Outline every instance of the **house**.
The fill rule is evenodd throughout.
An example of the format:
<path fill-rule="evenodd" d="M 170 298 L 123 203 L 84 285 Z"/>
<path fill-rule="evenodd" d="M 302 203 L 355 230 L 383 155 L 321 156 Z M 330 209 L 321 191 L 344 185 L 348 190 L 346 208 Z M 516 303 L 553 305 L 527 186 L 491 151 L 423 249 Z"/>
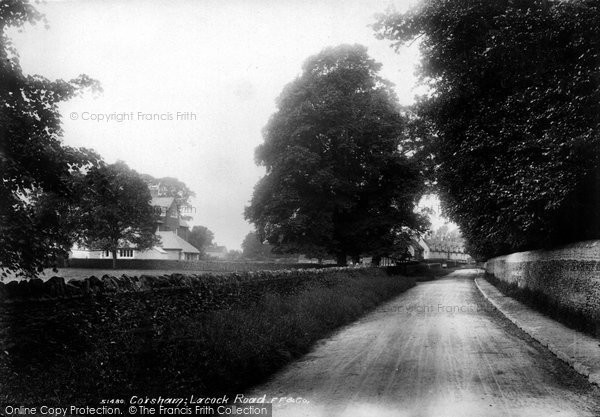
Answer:
<path fill-rule="evenodd" d="M 199 251 L 187 241 L 190 232 L 188 223 L 182 219 L 176 199 L 172 197 L 159 197 L 151 190 L 155 194 L 152 199 L 151 203 L 160 215 L 158 222 L 157 233 L 161 239 L 160 247 L 167 252 L 167 259 L 182 260 L 198 260 L 200 255 Z"/>
<path fill-rule="evenodd" d="M 117 252 L 117 259 L 149 259 L 182 260 L 190 261 L 199 260 L 200 252 L 186 240 L 189 236 L 189 225 L 181 218 L 175 197 L 161 197 L 154 195 L 151 200 L 151 204 L 159 215 L 156 233 L 160 238 L 161 243 L 153 248 L 141 251 L 125 243 Z M 71 250 L 70 258 L 89 259 L 112 259 L 112 252 L 86 248 L 76 245 Z M 155 190 L 151 189 L 151 193 L 155 194 Z"/>
<path fill-rule="evenodd" d="M 167 255 L 167 259 L 176 260 L 182 260 L 191 261 L 199 259 L 199 252 L 196 248 L 172 231 L 160 231 L 156 233 L 161 237 L 161 241 L 160 247 Z"/>
<path fill-rule="evenodd" d="M 468 262 L 472 261 L 471 256 L 465 252 L 463 241 L 451 240 L 424 239 L 420 237 L 415 237 L 410 240 L 408 247 L 408 252 L 411 256 L 412 259 L 420 261 L 425 260 L 449 260 L 463 262 Z"/>
<path fill-rule="evenodd" d="M 153 196 L 150 204 L 153 206 L 157 214 L 160 216 L 158 220 L 158 231 L 177 231 L 180 225 L 180 217 L 179 212 L 175 198 L 171 197 L 163 197 Z"/>
<path fill-rule="evenodd" d="M 117 259 L 168 259 L 168 253 L 159 246 L 156 246 L 148 250 L 140 251 L 134 248 L 125 247 L 117 249 Z M 69 258 L 76 259 L 112 259 L 112 252 L 86 248 L 75 244 L 71 250 Z"/>
<path fill-rule="evenodd" d="M 452 241 L 444 241 L 425 239 L 420 239 L 419 242 L 423 249 L 423 259 L 428 260 L 432 259 L 435 260 L 450 260 L 462 262 L 470 262 L 472 259 L 470 255 L 465 252 L 464 244 L 462 242 Z"/>
<path fill-rule="evenodd" d="M 210 246 L 205 249 L 205 253 L 208 257 L 222 260 L 223 259 L 227 259 L 227 256 L 228 252 L 226 247 L 225 246 L 221 246 L 213 245 L 215 246 Z"/>
<path fill-rule="evenodd" d="M 424 245 L 421 238 L 415 238 L 411 238 L 407 248 L 407 251 L 411 258 L 411 259 L 419 261 L 425 259 L 426 244 Z"/>

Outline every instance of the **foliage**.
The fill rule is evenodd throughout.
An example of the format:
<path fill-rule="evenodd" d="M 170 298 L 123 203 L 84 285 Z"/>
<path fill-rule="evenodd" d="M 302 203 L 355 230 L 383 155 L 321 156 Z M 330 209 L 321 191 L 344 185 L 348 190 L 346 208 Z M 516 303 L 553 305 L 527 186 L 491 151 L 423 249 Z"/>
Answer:
<path fill-rule="evenodd" d="M 583 238 L 600 237 L 600 205 L 588 211 L 593 217 L 580 216 L 581 203 L 576 201 L 583 185 L 597 166 L 600 153 L 600 78 L 600 4 L 594 0 L 567 1 L 549 0 L 505 0 L 492 2 L 483 0 L 427 0 L 418 8 L 403 14 L 393 12 L 379 16 L 375 28 L 380 38 L 391 39 L 396 48 L 419 39 L 422 56 L 420 71 L 423 82 L 431 88 L 431 94 L 420 99 L 416 109 L 430 133 L 424 151 L 432 155 L 435 176 L 446 213 L 460 226 L 473 254 L 482 258 L 521 249 L 545 246 Z M 595 186 L 582 194 L 598 193 L 599 181 Z"/>
<path fill-rule="evenodd" d="M 202 257 L 205 253 L 205 249 L 212 245 L 214 237 L 214 233 L 205 226 L 194 226 L 190 232 L 188 238 L 188 242 L 194 246 L 195 248 L 199 250 Z"/>
<path fill-rule="evenodd" d="M 242 255 L 242 252 L 239 250 L 232 249 L 227 252 L 226 259 L 231 261 L 235 261 L 241 259 Z"/>
<path fill-rule="evenodd" d="M 82 236 L 81 240 L 84 245 L 91 248 L 110 251 L 113 255 L 113 267 L 116 267 L 116 252 L 118 248 L 135 248 L 139 250 L 149 249 L 158 243 L 158 238 L 155 233 L 157 226 L 157 215 L 150 203 L 151 195 L 147 185 L 138 173 L 132 170 L 124 163 L 120 161 L 114 164 L 93 168 L 83 177 L 79 184 L 81 196 L 76 215 L 79 220 L 79 226 Z"/>
<path fill-rule="evenodd" d="M 386 254 L 402 243 L 399 237 L 412 229 L 421 230 L 424 225 L 422 217 L 414 213 L 413 209 L 421 191 L 423 183 L 416 165 L 408 156 L 402 142 L 404 121 L 391 85 L 377 74 L 381 66 L 370 58 L 362 45 L 342 45 L 326 49 L 305 61 L 301 75 L 285 87 L 277 102 L 277 110 L 264 129 L 264 143 L 256 149 L 257 162 L 266 167 L 266 174 L 255 187 L 251 203 L 245 210 L 245 217 L 256 225 L 260 236 L 274 246 L 274 252 L 294 252 L 322 258 L 325 253 L 335 254 L 341 264 L 345 263 L 347 254 L 357 258 L 361 254 Z"/>
<path fill-rule="evenodd" d="M 55 265 L 58 259 L 67 255 L 74 237 L 75 232 L 67 218 L 71 206 L 77 200 L 72 188 L 74 176 L 79 170 L 98 164 L 99 157 L 90 150 L 64 146 L 61 142 L 62 132 L 58 107 L 60 103 L 73 97 L 86 89 L 99 90 L 98 83 L 84 75 L 69 81 L 60 80 L 52 81 L 41 76 L 23 74 L 17 52 L 7 34 L 9 28 L 39 23 L 45 19 L 28 0 L 11 0 L 2 2 L 0 9 L 0 245 L 0 265 L 4 270 L 32 276 L 47 266 Z"/>
<path fill-rule="evenodd" d="M 272 245 L 263 243 L 256 232 L 249 232 L 245 237 L 241 245 L 242 249 L 243 257 L 249 259 L 263 259 L 271 257 Z"/>

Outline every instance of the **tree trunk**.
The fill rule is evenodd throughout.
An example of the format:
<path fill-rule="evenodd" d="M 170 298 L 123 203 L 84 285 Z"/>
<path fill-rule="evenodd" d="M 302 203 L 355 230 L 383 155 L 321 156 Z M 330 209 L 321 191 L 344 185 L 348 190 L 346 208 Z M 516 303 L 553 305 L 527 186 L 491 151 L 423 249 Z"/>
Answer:
<path fill-rule="evenodd" d="M 347 257 L 345 253 L 338 253 L 337 256 L 337 265 L 340 266 L 347 266 Z"/>
<path fill-rule="evenodd" d="M 117 250 L 115 249 L 113 250 L 112 251 L 112 269 L 117 269 Z"/>
<path fill-rule="evenodd" d="M 372 262 L 371 262 L 373 266 L 380 266 L 381 260 L 381 256 L 377 255 L 372 257 Z"/>

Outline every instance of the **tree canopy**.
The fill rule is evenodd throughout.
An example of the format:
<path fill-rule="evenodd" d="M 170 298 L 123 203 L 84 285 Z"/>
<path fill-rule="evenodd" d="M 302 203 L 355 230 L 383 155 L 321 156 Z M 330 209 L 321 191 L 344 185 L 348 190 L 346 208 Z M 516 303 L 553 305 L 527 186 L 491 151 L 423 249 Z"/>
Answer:
<path fill-rule="evenodd" d="M 422 82 L 430 87 L 431 92 L 419 100 L 414 109 L 420 118 L 423 143 L 422 152 L 430 156 L 430 165 L 446 214 L 459 225 L 473 256 L 484 258 L 517 250 L 543 247 L 580 239 L 600 237 L 599 174 L 600 136 L 600 4 L 594 0 L 565 1 L 551 0 L 450 0 L 444 1 L 424 0 L 420 6 L 405 13 L 392 12 L 379 16 L 374 27 L 379 37 L 392 40 L 395 47 L 419 41 L 422 58 L 420 73 Z"/>
<path fill-rule="evenodd" d="M 66 216 L 77 196 L 73 191 L 74 175 L 83 169 L 98 165 L 100 158 L 90 150 L 64 146 L 61 141 L 62 132 L 58 105 L 87 89 L 99 90 L 98 83 L 84 75 L 69 81 L 60 80 L 52 81 L 38 75 L 25 75 L 21 69 L 18 54 L 7 34 L 7 28 L 39 23 L 45 19 L 28 0 L 2 2 L 0 9 L 0 245 L 0 267 L 4 270 L 32 276 L 45 267 L 55 265 L 58 258 L 67 256 L 74 238 L 74 231 Z"/>
<path fill-rule="evenodd" d="M 193 227 L 189 234 L 188 238 L 188 242 L 201 252 L 202 257 L 205 253 L 206 248 L 212 245 L 214 237 L 214 233 L 205 226 L 193 226 Z"/>
<path fill-rule="evenodd" d="M 268 258 L 272 256 L 272 245 L 263 243 L 256 232 L 249 232 L 245 237 L 241 245 L 244 258 L 251 259 L 263 259 Z"/>
<path fill-rule="evenodd" d="M 246 218 L 255 224 L 260 236 L 273 245 L 276 252 L 337 255 L 339 263 L 345 263 L 346 255 L 357 257 L 362 254 L 382 255 L 392 252 L 405 243 L 402 238 L 410 229 L 423 230 L 425 220 L 413 210 L 424 185 L 418 167 L 403 145 L 404 120 L 391 84 L 378 75 L 381 65 L 370 58 L 365 47 L 358 45 L 342 45 L 326 49 L 305 61 L 301 75 L 285 87 L 277 101 L 277 110 L 263 130 L 264 143 L 256 149 L 256 162 L 266 167 L 266 174 L 257 184 L 250 204 L 245 211 Z"/>
<path fill-rule="evenodd" d="M 138 173 L 132 170 L 123 161 L 112 164 L 90 169 L 80 183 L 80 201 L 77 208 L 77 217 L 79 221 L 79 230 L 81 234 L 81 241 L 86 247 L 110 251 L 113 256 L 113 267 L 116 267 L 116 254 L 118 248 L 134 248 L 140 250 L 148 249 L 160 242 L 156 232 L 158 216 L 150 203 L 151 197 L 147 184 Z"/>

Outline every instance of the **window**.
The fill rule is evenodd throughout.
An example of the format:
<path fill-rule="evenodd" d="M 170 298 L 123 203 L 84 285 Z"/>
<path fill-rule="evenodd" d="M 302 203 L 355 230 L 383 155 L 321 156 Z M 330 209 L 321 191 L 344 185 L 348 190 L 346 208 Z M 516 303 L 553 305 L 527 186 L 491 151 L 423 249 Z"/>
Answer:
<path fill-rule="evenodd" d="M 133 257 L 133 249 L 119 249 L 119 256 L 123 258 L 129 258 Z"/>
<path fill-rule="evenodd" d="M 106 257 L 111 257 L 111 255 L 110 251 L 106 250 L 104 251 L 103 252 L 103 256 Z"/>

